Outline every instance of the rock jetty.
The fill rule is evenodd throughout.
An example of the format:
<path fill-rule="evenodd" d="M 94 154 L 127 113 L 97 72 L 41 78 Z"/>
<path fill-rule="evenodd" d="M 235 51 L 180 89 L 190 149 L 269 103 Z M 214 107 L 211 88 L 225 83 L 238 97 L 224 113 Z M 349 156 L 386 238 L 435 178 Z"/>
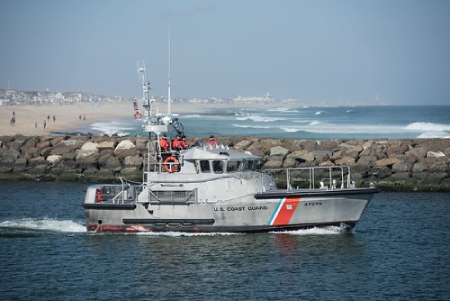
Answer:
<path fill-rule="evenodd" d="M 390 140 L 386 139 L 364 140 L 344 140 L 322 141 L 264 138 L 234 137 L 217 138 L 223 144 L 261 156 L 260 168 L 264 169 L 343 165 L 350 166 L 353 178 L 358 186 L 368 186 L 371 182 L 383 190 L 400 191 L 450 191 L 450 139 L 412 139 Z M 0 180 L 6 181 L 17 180 L 39 180 L 101 182 L 119 182 L 119 177 L 138 182 L 142 180 L 143 162 L 147 152 L 147 137 L 127 137 L 79 135 L 75 136 L 16 136 L 0 136 Z M 192 145 L 201 138 L 192 138 L 187 141 Z"/>

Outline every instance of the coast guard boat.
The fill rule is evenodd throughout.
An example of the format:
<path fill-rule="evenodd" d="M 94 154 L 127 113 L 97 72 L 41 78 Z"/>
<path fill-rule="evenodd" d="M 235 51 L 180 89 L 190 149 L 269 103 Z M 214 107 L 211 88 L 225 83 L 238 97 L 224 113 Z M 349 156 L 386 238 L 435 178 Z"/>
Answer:
<path fill-rule="evenodd" d="M 351 179 L 349 167 L 317 167 L 264 170 L 257 170 L 260 157 L 219 144 L 197 143 L 187 148 L 162 150 L 159 140 L 173 128 L 179 134 L 184 132 L 183 127 L 171 113 L 151 116 L 151 101 L 147 95 L 147 104 L 143 107 L 148 111 L 142 129 L 148 133 L 148 156 L 144 157 L 143 180 L 141 184 L 130 184 L 122 179 L 122 184 L 97 184 L 88 187 L 83 205 L 85 212 L 88 231 L 110 231 L 134 232 L 149 231 L 214 232 L 254 232 L 277 231 L 336 225 L 351 228 L 359 221 L 372 196 L 379 191 L 375 186 L 357 188 Z M 282 188 L 277 186 L 275 178 L 284 184 Z M 144 90 L 148 92 L 148 85 L 144 81 Z"/>

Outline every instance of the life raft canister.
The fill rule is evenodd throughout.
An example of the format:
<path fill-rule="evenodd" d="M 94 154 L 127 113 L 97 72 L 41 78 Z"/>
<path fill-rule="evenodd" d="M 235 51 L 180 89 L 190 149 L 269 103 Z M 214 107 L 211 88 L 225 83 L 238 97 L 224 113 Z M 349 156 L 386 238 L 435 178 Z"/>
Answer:
<path fill-rule="evenodd" d="M 164 161 L 163 167 L 165 170 L 166 171 L 170 173 L 174 173 L 174 172 L 178 171 L 179 166 L 177 158 L 170 156 L 171 157 L 167 157 Z"/>

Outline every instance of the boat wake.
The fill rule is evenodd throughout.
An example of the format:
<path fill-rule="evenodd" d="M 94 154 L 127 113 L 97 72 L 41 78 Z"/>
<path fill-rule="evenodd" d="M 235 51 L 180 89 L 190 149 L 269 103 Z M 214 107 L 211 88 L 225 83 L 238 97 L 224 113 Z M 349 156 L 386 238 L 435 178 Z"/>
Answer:
<path fill-rule="evenodd" d="M 72 233 L 79 233 L 86 232 L 86 226 L 81 223 L 69 220 L 58 220 L 47 218 L 43 218 L 39 219 L 35 218 L 27 218 L 23 219 L 13 220 L 8 220 L 0 222 L 0 231 L 16 230 L 17 231 L 47 231 L 51 232 Z"/>
<path fill-rule="evenodd" d="M 348 232 L 348 228 L 345 224 L 340 226 L 334 226 L 320 227 L 316 227 L 308 229 L 292 230 L 283 232 L 281 232 L 285 234 L 298 235 L 303 235 L 307 236 L 318 235 L 335 235 L 339 234 L 346 233 Z"/>
<path fill-rule="evenodd" d="M 242 233 L 223 233 L 219 232 L 209 233 L 200 233 L 182 232 L 178 232 L 174 231 L 172 232 L 139 232 L 135 233 L 136 235 L 145 236 L 151 236 L 160 237 L 164 236 L 167 237 L 195 237 L 202 236 L 206 237 L 211 236 L 224 236 L 241 235 L 245 235 Z"/>
<path fill-rule="evenodd" d="M 283 231 L 272 231 L 268 233 L 274 234 L 278 234 L 301 235 L 309 236 L 322 235 L 336 235 L 344 233 L 348 233 L 349 229 L 346 225 L 339 226 L 316 227 L 308 229 L 291 230 Z M 178 232 L 138 232 L 133 234 L 145 236 L 154 236 L 159 237 L 163 236 L 170 237 L 181 237 L 212 236 L 224 236 L 247 235 L 244 233 L 223 233 L 219 232 L 213 233 L 200 233 Z"/>

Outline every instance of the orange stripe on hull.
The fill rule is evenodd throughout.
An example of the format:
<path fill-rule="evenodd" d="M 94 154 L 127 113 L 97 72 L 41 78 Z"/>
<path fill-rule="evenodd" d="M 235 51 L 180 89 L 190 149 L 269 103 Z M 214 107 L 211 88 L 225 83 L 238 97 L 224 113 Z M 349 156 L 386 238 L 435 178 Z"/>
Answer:
<path fill-rule="evenodd" d="M 302 198 L 287 198 L 282 201 L 281 208 L 280 207 L 277 215 L 271 224 L 276 226 L 281 225 L 288 225 L 299 203 L 301 199 Z"/>

